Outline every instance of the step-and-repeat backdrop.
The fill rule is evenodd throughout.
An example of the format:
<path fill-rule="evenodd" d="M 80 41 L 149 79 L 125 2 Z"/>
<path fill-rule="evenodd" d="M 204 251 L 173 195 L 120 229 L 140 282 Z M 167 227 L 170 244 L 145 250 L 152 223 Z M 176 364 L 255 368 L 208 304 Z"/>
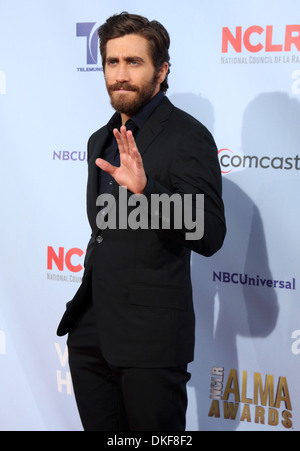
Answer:
<path fill-rule="evenodd" d="M 1 157 L 0 362 L 0 430 L 73 431 L 82 430 L 74 399 L 65 338 L 56 338 L 56 328 L 67 301 L 71 299 L 81 281 L 85 251 L 90 234 L 85 214 L 86 164 L 86 144 L 90 134 L 107 122 L 113 113 L 106 91 L 98 53 L 97 28 L 112 14 L 126 10 L 161 21 L 170 32 L 172 64 L 168 96 L 174 104 L 192 114 L 208 127 L 216 139 L 223 176 L 228 233 L 223 249 L 210 260 L 195 254 L 191 257 L 197 327 L 196 361 L 190 367 L 193 375 L 188 387 L 189 401 L 187 430 L 289 431 L 300 430 L 300 400 L 299 377 L 300 351 L 300 237 L 300 125 L 300 3 L 293 0 L 259 0 L 165 1 L 42 0 L 0 0 L 0 141 Z"/>

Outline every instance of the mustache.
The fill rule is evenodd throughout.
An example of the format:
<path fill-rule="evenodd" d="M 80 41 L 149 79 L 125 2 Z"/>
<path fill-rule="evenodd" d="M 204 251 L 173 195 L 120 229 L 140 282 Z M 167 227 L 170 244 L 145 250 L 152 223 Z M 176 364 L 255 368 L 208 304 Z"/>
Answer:
<path fill-rule="evenodd" d="M 137 92 L 138 90 L 138 89 L 135 85 L 131 85 L 131 84 L 126 82 L 122 83 L 118 82 L 120 83 L 116 83 L 110 86 L 109 87 L 109 92 L 112 92 L 117 91 L 123 89 L 129 91 Z"/>

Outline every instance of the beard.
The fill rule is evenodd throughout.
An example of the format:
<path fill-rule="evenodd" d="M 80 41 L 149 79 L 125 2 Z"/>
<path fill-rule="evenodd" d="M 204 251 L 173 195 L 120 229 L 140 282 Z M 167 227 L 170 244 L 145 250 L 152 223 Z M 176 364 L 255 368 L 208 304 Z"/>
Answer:
<path fill-rule="evenodd" d="M 139 109 L 150 101 L 154 94 L 157 86 L 157 81 L 158 77 L 155 73 L 152 80 L 140 87 L 131 84 L 126 82 L 121 82 L 108 86 L 107 84 L 107 89 L 109 94 L 112 107 L 118 112 L 125 114 L 130 117 L 134 115 Z M 114 92 L 119 90 L 122 89 L 133 92 L 134 96 L 130 94 L 126 93 L 122 94 L 121 92 L 114 96 Z M 130 96 L 131 98 L 127 98 Z"/>

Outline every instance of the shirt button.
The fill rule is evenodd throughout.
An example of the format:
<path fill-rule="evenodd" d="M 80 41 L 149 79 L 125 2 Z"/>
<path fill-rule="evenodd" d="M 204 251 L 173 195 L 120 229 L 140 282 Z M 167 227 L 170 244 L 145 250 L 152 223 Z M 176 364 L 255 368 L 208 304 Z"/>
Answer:
<path fill-rule="evenodd" d="M 98 244 L 101 244 L 103 241 L 103 237 L 99 235 L 100 236 L 97 236 L 96 240 Z"/>

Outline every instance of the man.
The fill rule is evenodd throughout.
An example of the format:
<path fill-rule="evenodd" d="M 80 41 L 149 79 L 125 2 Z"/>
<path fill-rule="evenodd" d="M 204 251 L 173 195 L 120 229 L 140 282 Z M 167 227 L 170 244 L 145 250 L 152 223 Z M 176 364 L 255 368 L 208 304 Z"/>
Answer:
<path fill-rule="evenodd" d="M 92 232 L 87 251 L 83 281 L 73 300 L 69 303 L 58 330 L 59 336 L 68 333 L 69 362 L 78 409 L 85 430 L 157 430 L 184 431 L 187 402 L 186 385 L 190 377 L 186 365 L 193 360 L 194 342 L 194 315 L 190 274 L 190 250 L 209 257 L 222 246 L 225 234 L 224 210 L 221 195 L 221 177 L 215 143 L 209 132 L 195 119 L 173 106 L 164 94 L 168 88 L 169 60 L 169 36 L 163 25 L 140 16 L 123 13 L 110 18 L 99 29 L 100 47 L 106 84 L 112 105 L 116 112 L 108 124 L 92 135 L 88 144 L 88 163 L 87 210 Z M 187 238 L 187 227 L 178 228 L 175 224 L 176 211 L 164 212 L 145 207 L 148 217 L 158 216 L 154 227 L 130 227 L 118 224 L 117 228 L 103 226 L 110 212 L 101 201 L 102 194 L 113 194 L 117 213 L 121 211 L 119 207 L 133 195 L 149 200 L 158 195 L 170 196 L 177 194 L 186 208 L 186 194 L 195 196 L 189 206 L 193 219 L 197 214 L 197 195 L 204 195 L 204 237 Z M 119 187 L 126 187 L 126 195 L 121 194 Z M 128 203 L 128 215 L 133 211 Z"/>

